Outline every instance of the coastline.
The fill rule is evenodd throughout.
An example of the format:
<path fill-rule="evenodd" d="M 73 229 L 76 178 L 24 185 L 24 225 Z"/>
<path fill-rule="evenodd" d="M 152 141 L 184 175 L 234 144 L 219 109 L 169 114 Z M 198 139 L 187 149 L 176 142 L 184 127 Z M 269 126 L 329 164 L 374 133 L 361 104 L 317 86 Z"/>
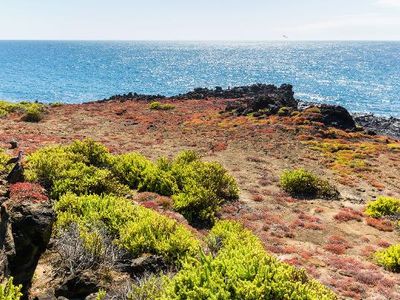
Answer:
<path fill-rule="evenodd" d="M 103 102 L 115 100 L 122 101 L 136 100 L 147 101 L 151 101 L 163 99 L 168 100 L 182 100 L 215 98 L 216 99 L 231 99 L 248 98 L 257 96 L 263 86 L 273 86 L 264 84 L 257 83 L 252 85 L 241 86 L 224 89 L 218 86 L 213 89 L 205 88 L 196 88 L 191 91 L 173 96 L 167 96 L 158 94 L 154 95 L 146 94 L 140 94 L 131 92 L 126 94 L 118 94 L 105 99 L 86 102 L 84 103 Z M 357 126 L 364 128 L 370 135 L 386 135 L 393 138 L 400 139 L 400 119 L 392 116 L 384 116 L 376 115 L 371 112 L 353 112 L 349 111 Z M 304 101 L 300 99 L 295 99 L 298 103 L 298 107 L 301 111 L 310 106 L 329 105 L 325 103 Z"/>

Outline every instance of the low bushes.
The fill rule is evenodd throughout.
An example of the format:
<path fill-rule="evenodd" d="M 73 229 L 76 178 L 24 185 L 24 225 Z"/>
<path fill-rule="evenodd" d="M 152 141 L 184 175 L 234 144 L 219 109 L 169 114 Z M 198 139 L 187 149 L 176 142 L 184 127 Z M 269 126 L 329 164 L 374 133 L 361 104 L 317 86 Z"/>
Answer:
<path fill-rule="evenodd" d="M 368 203 L 367 206 L 365 213 L 369 216 L 376 218 L 379 218 L 387 216 L 395 216 L 400 214 L 400 199 L 389 197 L 380 196 L 374 201 Z"/>
<path fill-rule="evenodd" d="M 304 169 L 297 169 L 291 170 L 284 171 L 280 178 L 280 183 L 282 188 L 288 193 L 292 196 L 309 197 L 313 197 L 332 198 L 336 197 L 338 193 L 335 188 L 326 181 L 319 178 L 314 174 Z"/>
<path fill-rule="evenodd" d="M 390 271 L 396 272 L 400 272 L 400 244 L 399 244 L 388 247 L 387 249 L 386 249 L 379 251 L 374 254 L 374 258 L 377 263 L 382 266 L 386 269 Z"/>
<path fill-rule="evenodd" d="M 2 173 L 8 171 L 9 168 L 6 165 L 7 162 L 10 158 L 10 156 L 5 153 L 1 148 L 0 151 L 0 173 Z"/>
<path fill-rule="evenodd" d="M 173 161 L 162 157 L 154 163 L 137 153 L 129 153 L 115 156 L 110 154 L 104 146 L 91 140 L 76 141 L 68 146 L 53 146 L 40 149 L 28 157 L 25 174 L 28 180 L 39 182 L 50 191 L 51 196 L 57 199 L 69 191 L 78 195 L 93 194 L 103 194 L 126 195 L 131 188 L 143 192 L 154 192 L 164 196 L 172 196 L 174 209 L 181 213 L 193 224 L 212 224 L 216 213 L 223 202 L 238 198 L 238 188 L 235 181 L 220 164 L 213 162 L 202 162 L 196 153 L 189 151 L 182 152 Z"/>
<path fill-rule="evenodd" d="M 336 299 L 335 295 L 321 284 L 309 278 L 303 270 L 297 269 L 285 263 L 280 262 L 265 252 L 259 240 L 249 231 L 243 228 L 240 224 L 230 221 L 219 221 L 211 231 L 208 238 L 211 254 L 203 254 L 198 258 L 188 259 L 181 270 L 166 284 L 165 293 L 160 299 Z"/>
<path fill-rule="evenodd" d="M 17 286 L 13 284 L 13 278 L 9 278 L 4 284 L 0 284 L 0 300 L 19 300 L 22 296 L 21 289 L 22 287 L 21 286 Z"/>
<path fill-rule="evenodd" d="M 45 110 L 45 106 L 43 104 L 31 102 L 25 102 L 13 103 L 4 101 L 0 101 L 0 117 L 6 116 L 10 113 L 14 112 L 18 112 L 22 114 L 22 120 L 29 122 L 39 122 L 43 118 Z"/>
<path fill-rule="evenodd" d="M 160 255 L 167 261 L 171 263 L 175 263 L 188 255 L 194 255 L 199 247 L 199 243 L 187 229 L 173 220 L 163 216 L 149 209 L 134 204 L 128 200 L 109 195 L 103 196 L 94 195 L 78 196 L 69 193 L 61 197 L 54 207 L 57 214 L 57 218 L 56 227 L 58 231 L 76 225 L 83 240 L 89 251 L 101 254 L 104 250 L 101 244 L 99 233 L 102 229 L 111 236 L 115 236 L 115 242 L 136 257 L 143 253 L 148 253 Z"/>
<path fill-rule="evenodd" d="M 154 101 L 156 102 L 151 102 L 149 106 L 149 109 L 154 110 L 171 110 L 175 108 L 175 106 L 171 104 L 165 103 L 167 104 L 163 104 L 160 102 Z"/>
<path fill-rule="evenodd" d="M 25 173 L 26 178 L 30 181 L 37 181 L 50 191 L 52 197 L 57 199 L 67 192 L 72 192 L 79 195 L 84 194 L 96 194 L 107 193 L 119 195 L 123 195 L 128 192 L 128 188 L 116 180 L 112 172 L 106 168 L 111 160 L 111 156 L 105 147 L 91 140 L 77 141 L 68 146 L 55 146 L 45 147 L 37 151 L 28 157 Z"/>

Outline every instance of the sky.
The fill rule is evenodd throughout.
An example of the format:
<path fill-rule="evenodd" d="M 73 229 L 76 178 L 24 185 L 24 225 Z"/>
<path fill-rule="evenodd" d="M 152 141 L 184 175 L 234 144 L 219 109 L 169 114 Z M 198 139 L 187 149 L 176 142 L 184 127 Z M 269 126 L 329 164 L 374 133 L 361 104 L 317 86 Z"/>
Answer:
<path fill-rule="evenodd" d="M 0 0 L 0 39 L 7 40 L 25 39 L 34 40 L 259 40 L 284 40 L 286 35 L 289 40 L 400 40 L 400 0 L 221 0 L 14 0 Z"/>

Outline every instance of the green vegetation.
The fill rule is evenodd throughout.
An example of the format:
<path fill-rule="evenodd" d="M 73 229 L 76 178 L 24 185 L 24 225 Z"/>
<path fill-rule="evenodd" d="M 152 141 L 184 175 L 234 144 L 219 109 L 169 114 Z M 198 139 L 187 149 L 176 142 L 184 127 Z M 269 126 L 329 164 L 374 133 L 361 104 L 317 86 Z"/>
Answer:
<path fill-rule="evenodd" d="M 386 269 L 390 271 L 396 272 L 400 272 L 400 244 L 396 244 L 398 245 L 393 245 L 386 249 L 379 251 L 374 254 L 375 261 Z"/>
<path fill-rule="evenodd" d="M 166 284 L 165 293 L 160 299 L 267 299 L 336 299 L 335 295 L 329 290 L 317 282 L 308 278 L 305 271 L 297 269 L 287 264 L 280 262 L 265 252 L 260 241 L 249 231 L 243 228 L 240 224 L 230 221 L 219 221 L 211 231 L 208 240 L 213 253 L 209 255 L 201 254 L 199 258 L 188 259 L 181 270 Z"/>
<path fill-rule="evenodd" d="M 42 148 L 28 157 L 25 175 L 28 180 L 38 182 L 49 190 L 53 198 L 58 199 L 65 193 L 70 192 L 78 195 L 93 194 L 112 194 L 122 196 L 128 194 L 130 189 L 153 192 L 166 196 L 172 196 L 174 203 L 174 208 L 181 213 L 192 223 L 205 224 L 211 224 L 214 220 L 216 213 L 223 202 L 233 200 L 238 197 L 238 188 L 235 181 L 220 164 L 213 162 L 201 162 L 197 154 L 190 151 L 184 151 L 173 160 L 161 158 L 154 163 L 137 153 L 130 153 L 114 156 L 102 145 L 91 140 L 76 141 L 68 146 L 54 146 Z"/>
<path fill-rule="evenodd" d="M 392 216 L 399 215 L 400 213 L 400 199 L 389 197 L 380 196 L 374 201 L 368 203 L 367 206 L 365 213 L 369 216 L 376 218 L 379 218 L 387 216 Z"/>
<path fill-rule="evenodd" d="M 0 173 L 6 172 L 8 169 L 8 167 L 6 165 L 7 161 L 10 159 L 9 155 L 5 154 L 3 149 L 0 149 Z"/>
<path fill-rule="evenodd" d="M 0 285 L 0 300 L 19 300 L 22 296 L 21 290 L 21 286 L 15 286 L 13 283 L 13 278 L 9 278 L 5 283 Z"/>
<path fill-rule="evenodd" d="M 165 103 L 167 104 L 162 104 L 161 102 L 155 101 L 156 102 L 151 102 L 149 106 L 149 109 L 154 110 L 171 110 L 175 108 L 175 106 L 171 104 Z"/>
<path fill-rule="evenodd" d="M 0 117 L 4 117 L 10 113 L 17 112 L 23 114 L 22 120 L 29 122 L 39 122 L 43 118 L 45 106 L 43 104 L 37 103 L 25 102 L 13 103 L 4 101 L 0 101 Z"/>
<path fill-rule="evenodd" d="M 136 257 L 144 253 L 148 253 L 160 255 L 167 261 L 174 264 L 184 257 L 194 255 L 199 247 L 199 243 L 194 237 L 191 232 L 182 225 L 173 220 L 163 216 L 154 211 L 135 204 L 126 199 L 108 195 L 102 196 L 94 195 L 78 196 L 69 193 L 61 197 L 61 198 L 55 205 L 55 210 L 57 214 L 56 229 L 61 230 L 67 228 L 72 225 L 77 225 L 82 239 L 83 239 L 89 251 L 100 255 L 102 251 L 101 238 L 99 232 L 104 231 L 109 235 L 115 237 L 115 243 L 126 249 Z"/>
<path fill-rule="evenodd" d="M 319 178 L 314 174 L 304 169 L 296 169 L 294 170 L 288 170 L 283 173 L 280 178 L 280 184 L 283 189 L 288 193 L 293 196 L 307 197 L 311 197 L 334 198 L 338 194 L 335 188 L 326 181 Z"/>
<path fill-rule="evenodd" d="M 116 180 L 112 172 L 106 168 L 112 159 L 106 148 L 102 145 L 90 140 L 84 141 L 76 141 L 68 146 L 53 146 L 45 147 L 35 152 L 28 157 L 25 173 L 26 177 L 29 181 L 36 181 L 40 183 L 49 190 L 52 197 L 57 199 L 67 192 L 72 192 L 79 195 L 88 194 L 100 194 L 105 193 L 110 194 L 123 195 L 128 192 L 128 188 Z"/>

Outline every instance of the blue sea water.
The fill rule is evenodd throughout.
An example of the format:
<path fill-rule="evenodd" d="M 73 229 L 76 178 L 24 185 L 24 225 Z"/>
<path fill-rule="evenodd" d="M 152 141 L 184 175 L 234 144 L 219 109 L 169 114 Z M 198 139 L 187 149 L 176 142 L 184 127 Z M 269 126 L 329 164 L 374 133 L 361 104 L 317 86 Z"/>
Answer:
<path fill-rule="evenodd" d="M 105 98 L 115 94 L 131 92 L 171 95 L 186 92 L 196 87 L 232 86 L 249 84 L 258 82 L 278 84 L 287 83 L 293 84 L 297 98 L 307 101 L 333 103 L 342 105 L 354 112 L 371 112 L 382 115 L 400 116 L 400 42 L 104 42 L 66 41 L 0 41 L 0 99 L 77 103 Z"/>

